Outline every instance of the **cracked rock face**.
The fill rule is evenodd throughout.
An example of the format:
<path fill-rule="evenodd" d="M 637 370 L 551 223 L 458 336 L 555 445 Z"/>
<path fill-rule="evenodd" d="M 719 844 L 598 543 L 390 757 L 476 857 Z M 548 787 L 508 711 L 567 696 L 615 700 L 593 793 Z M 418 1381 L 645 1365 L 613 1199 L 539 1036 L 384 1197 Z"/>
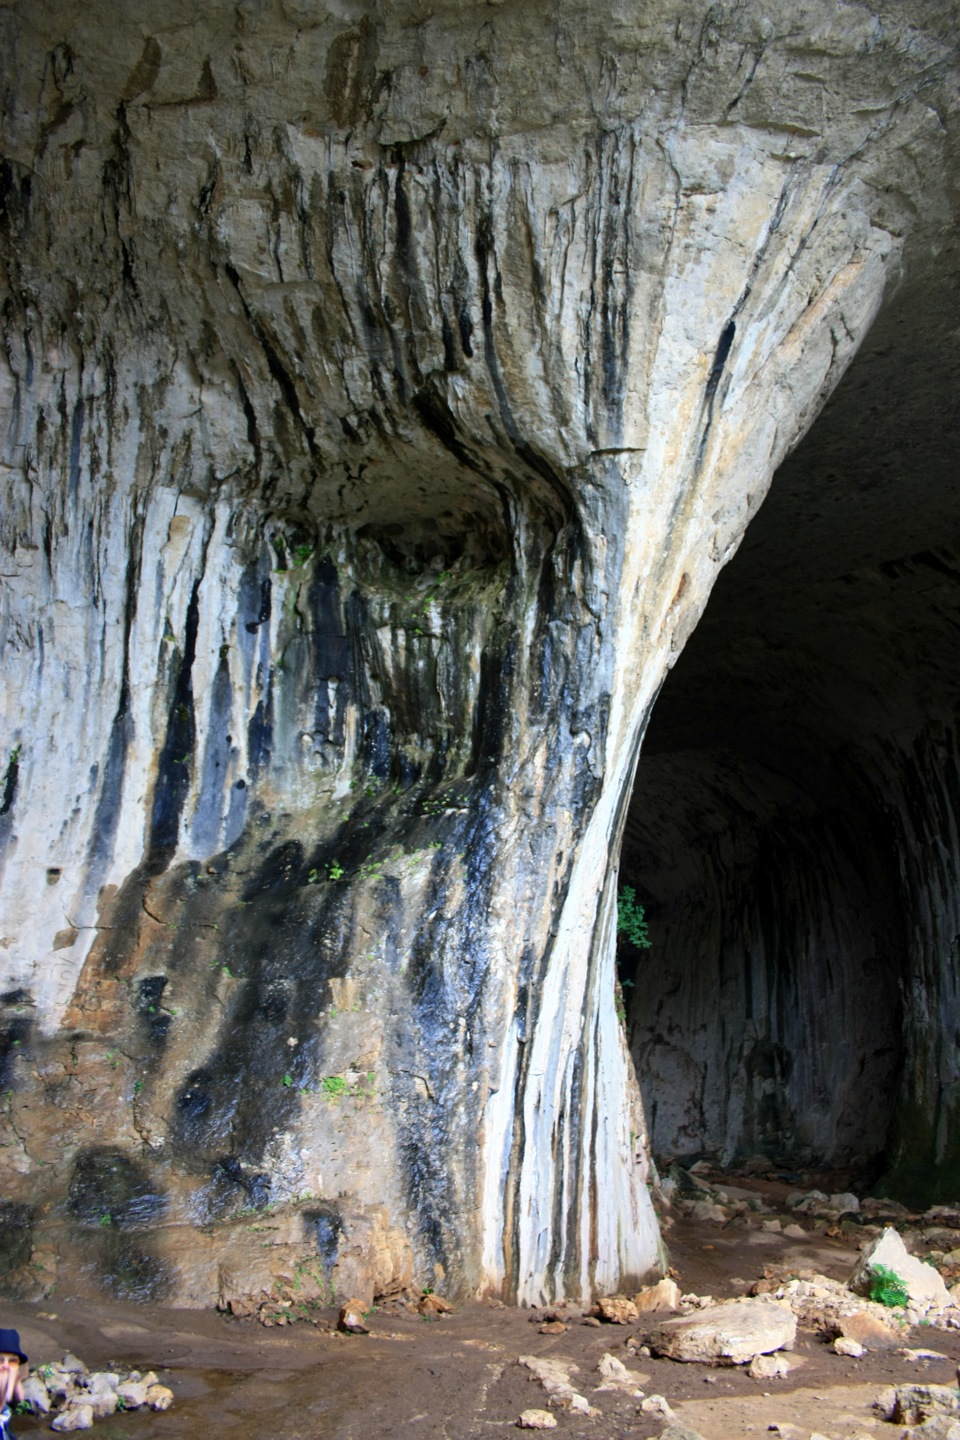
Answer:
<path fill-rule="evenodd" d="M 451 1290 L 533 1301 L 615 1288 L 659 1266 L 640 1098 L 613 1001 L 615 864 L 641 736 L 658 690 L 781 461 L 842 375 L 900 272 L 921 274 L 951 217 L 952 20 L 937 6 L 885 12 L 823 4 L 691 12 L 687 6 L 356 6 L 244 3 L 166 6 L 162 30 L 141 5 L 9 5 L 2 13 L 7 119 L 3 150 L 3 784 L 0 821 L 7 1126 L 2 1163 L 18 1276 L 89 1278 L 118 1292 L 206 1304 L 250 1251 L 249 1215 L 277 1206 L 275 1244 L 319 1250 L 327 1283 L 346 1296 L 388 1286 L 410 1273 Z"/>

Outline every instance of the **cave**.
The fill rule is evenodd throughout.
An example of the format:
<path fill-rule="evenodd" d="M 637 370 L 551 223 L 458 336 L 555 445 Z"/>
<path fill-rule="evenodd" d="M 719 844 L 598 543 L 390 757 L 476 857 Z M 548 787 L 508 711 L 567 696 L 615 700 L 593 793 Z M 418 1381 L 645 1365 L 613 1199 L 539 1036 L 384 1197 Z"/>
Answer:
<path fill-rule="evenodd" d="M 960 496 L 957 487 L 958 289 L 949 261 L 936 281 L 905 287 L 886 311 L 812 429 L 781 466 L 738 554 L 720 577 L 695 632 L 663 685 L 646 734 L 626 824 L 620 876 L 647 905 L 651 948 L 620 947 L 634 1055 L 658 1161 L 710 1159 L 728 1167 L 768 1162 L 787 1168 L 835 1167 L 912 1205 L 945 1201 L 957 1193 L 960 1172 L 957 1127 L 958 767 Z"/>
<path fill-rule="evenodd" d="M 664 1271 L 644 1101 L 659 1153 L 883 1162 L 892 1186 L 933 1164 L 938 1193 L 954 1184 L 952 785 L 950 428 L 956 408 L 957 45 L 943 6 L 790 5 L 489 4 L 284 0 L 175 6 L 161 28 L 140 1 L 18 4 L 0 9 L 6 104 L 0 176 L 0 1053 L 6 1109 L 0 1168 L 15 1294 L 115 1293 L 184 1305 L 244 1303 L 309 1268 L 330 1294 L 366 1300 L 410 1286 L 531 1304 L 628 1288 Z M 630 980 L 635 1065 L 615 1000 L 618 871 L 646 902 L 655 946 Z M 797 1027 L 840 1056 L 824 1067 Z M 268 1208 L 277 1243 L 253 1238 Z"/>

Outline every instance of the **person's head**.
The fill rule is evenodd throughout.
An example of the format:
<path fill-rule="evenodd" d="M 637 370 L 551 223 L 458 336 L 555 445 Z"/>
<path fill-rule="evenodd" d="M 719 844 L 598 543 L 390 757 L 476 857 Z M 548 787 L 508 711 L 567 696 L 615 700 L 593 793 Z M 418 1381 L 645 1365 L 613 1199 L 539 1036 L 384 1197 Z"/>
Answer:
<path fill-rule="evenodd" d="M 12 1371 L 15 1375 L 21 1364 L 26 1364 L 28 1358 L 21 1349 L 19 1334 L 16 1329 L 0 1328 L 0 1373 L 5 1375 Z"/>

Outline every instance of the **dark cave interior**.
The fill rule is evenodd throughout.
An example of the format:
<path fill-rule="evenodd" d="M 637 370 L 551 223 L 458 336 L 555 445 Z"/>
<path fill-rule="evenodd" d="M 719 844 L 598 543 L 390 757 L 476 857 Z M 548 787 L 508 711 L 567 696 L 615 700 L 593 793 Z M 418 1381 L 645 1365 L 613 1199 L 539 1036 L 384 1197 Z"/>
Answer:
<path fill-rule="evenodd" d="M 960 292 L 956 263 L 901 288 L 877 321 L 864 347 L 804 440 L 781 466 L 739 552 L 720 577 L 704 615 L 661 691 L 644 742 L 623 840 L 619 883 L 633 885 L 647 910 L 652 946 L 643 952 L 621 944 L 620 973 L 627 985 L 630 1038 L 657 1160 L 709 1157 L 732 1167 L 760 1154 L 776 1164 L 845 1167 L 907 1201 L 929 1203 L 960 1194 L 960 1011 L 957 980 L 960 925 L 960 768 L 956 726 L 960 691 L 960 492 L 956 449 L 960 428 Z"/>

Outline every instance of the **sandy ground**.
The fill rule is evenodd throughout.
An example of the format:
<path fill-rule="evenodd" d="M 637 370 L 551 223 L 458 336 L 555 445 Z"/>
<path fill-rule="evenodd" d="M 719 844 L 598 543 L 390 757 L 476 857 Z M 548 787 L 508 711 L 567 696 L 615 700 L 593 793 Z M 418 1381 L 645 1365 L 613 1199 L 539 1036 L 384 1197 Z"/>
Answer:
<path fill-rule="evenodd" d="M 800 1332 L 795 1354 L 804 1362 L 787 1379 L 755 1381 L 741 1368 L 720 1369 L 635 1356 L 625 1346 L 641 1342 L 652 1319 L 628 1327 L 583 1325 L 579 1310 L 564 1335 L 541 1335 L 534 1312 L 472 1304 L 431 1322 L 387 1306 L 370 1315 L 371 1335 L 347 1337 L 298 1325 L 274 1330 L 216 1314 L 56 1299 L 39 1306 L 11 1304 L 2 1307 L 1 1323 L 18 1326 L 33 1363 L 59 1358 L 70 1349 L 92 1368 L 111 1362 L 155 1370 L 177 1397 L 168 1413 L 127 1412 L 96 1424 L 99 1440 L 208 1440 L 214 1435 L 235 1440 L 269 1434 L 281 1440 L 423 1440 L 424 1436 L 458 1440 L 512 1431 L 523 1408 L 546 1406 L 544 1391 L 517 1362 L 521 1354 L 569 1358 L 580 1368 L 573 1381 L 604 1414 L 600 1419 L 559 1411 L 557 1434 L 580 1440 L 627 1436 L 640 1440 L 660 1434 L 664 1421 L 639 1412 L 636 1398 L 594 1392 L 597 1362 L 608 1351 L 645 1376 L 644 1392 L 664 1395 L 681 1420 L 710 1440 L 739 1440 L 784 1422 L 839 1440 L 871 1434 L 892 1439 L 901 1433 L 870 1410 L 881 1385 L 921 1380 L 953 1384 L 960 1353 L 960 1332 L 917 1327 L 904 1343 L 945 1352 L 949 1360 L 913 1363 L 897 1351 L 844 1359 L 811 1333 Z M 745 1294 L 767 1264 L 812 1267 L 839 1280 L 848 1278 L 856 1252 L 856 1239 L 812 1233 L 801 1243 L 735 1222 L 721 1229 L 678 1220 L 669 1235 L 672 1258 L 684 1290 L 721 1297 Z M 46 1423 L 25 1418 L 16 1423 L 20 1440 L 49 1430 Z"/>

